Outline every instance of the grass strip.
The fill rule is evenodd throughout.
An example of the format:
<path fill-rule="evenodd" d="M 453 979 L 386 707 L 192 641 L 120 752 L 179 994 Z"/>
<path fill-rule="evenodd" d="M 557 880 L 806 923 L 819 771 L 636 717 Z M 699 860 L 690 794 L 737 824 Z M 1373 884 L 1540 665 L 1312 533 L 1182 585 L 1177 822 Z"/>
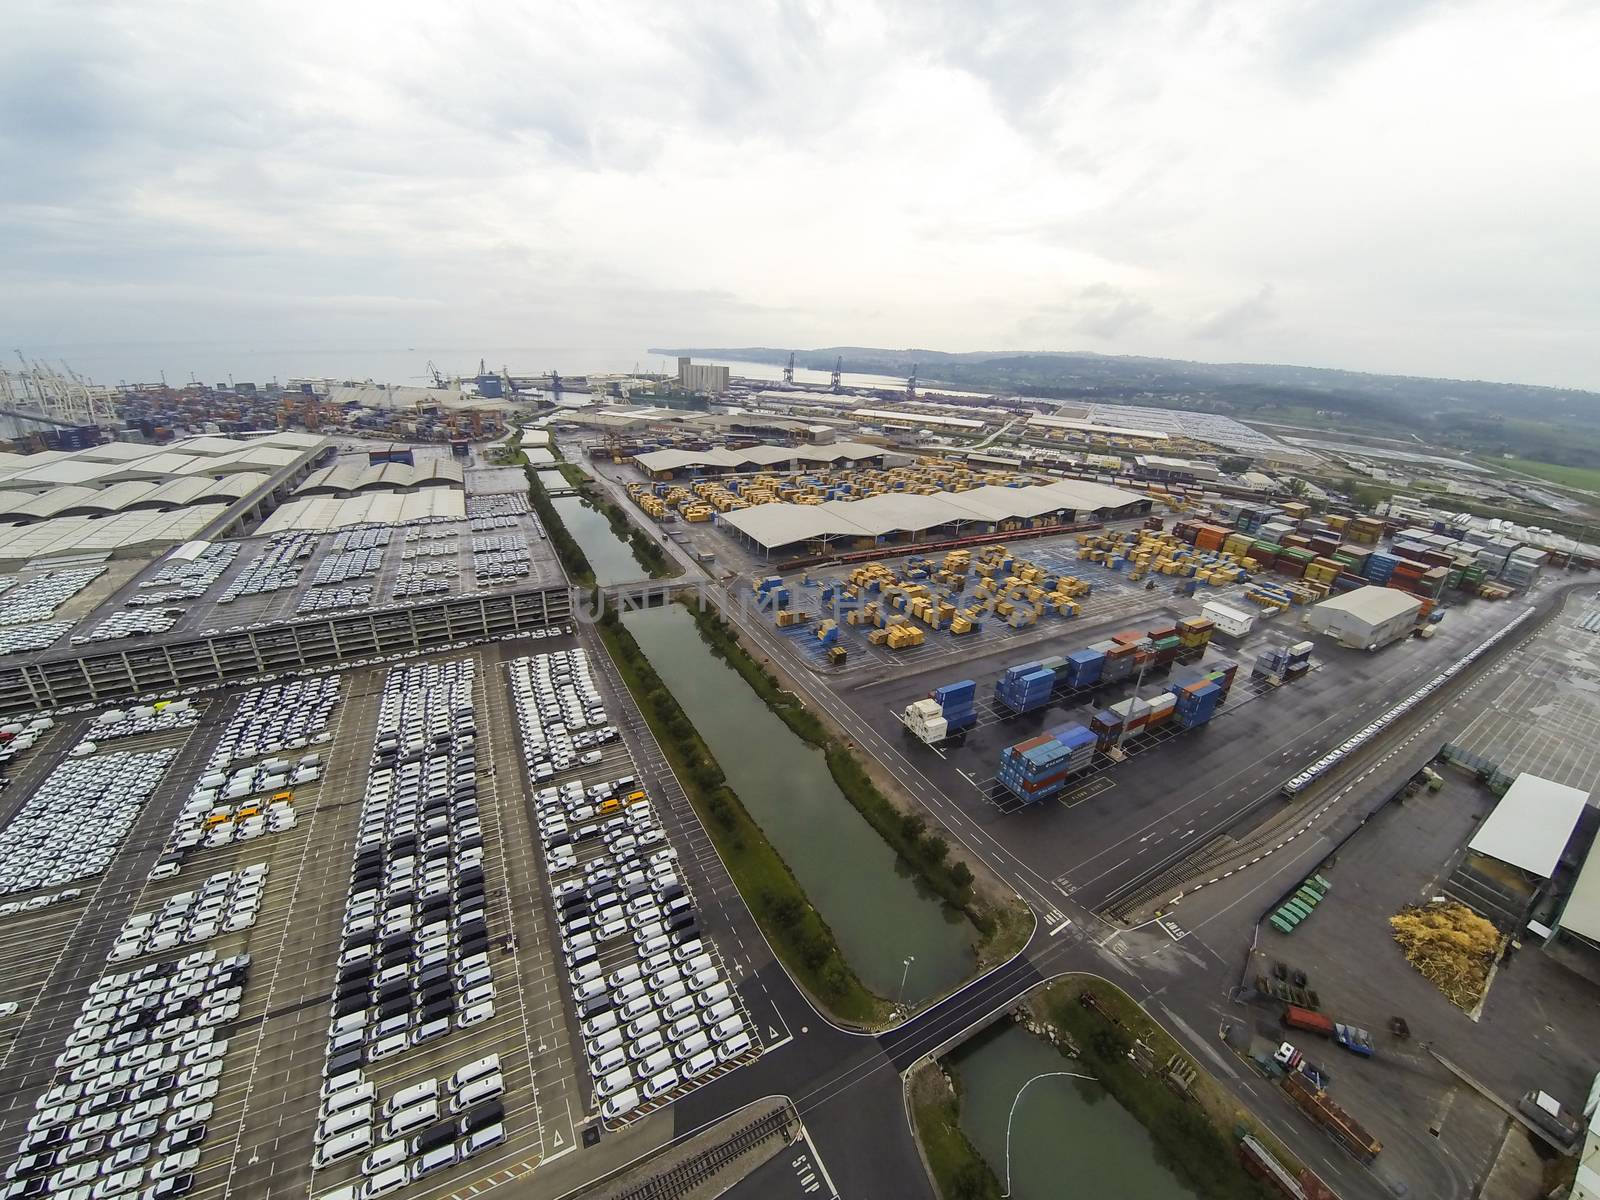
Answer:
<path fill-rule="evenodd" d="M 910 1085 L 912 1114 L 916 1133 L 943 1200 L 1001 1200 L 1001 1187 L 995 1173 L 960 1127 L 960 1096 L 953 1082 L 936 1063 L 925 1063 L 913 1074 Z"/>
<path fill-rule="evenodd" d="M 1079 1059 L 1125 1110 L 1140 1121 L 1166 1156 L 1169 1166 L 1205 1200 L 1268 1200 L 1278 1195 L 1247 1173 L 1237 1157 L 1235 1128 L 1246 1127 L 1292 1171 L 1301 1166 L 1285 1148 L 1203 1070 L 1199 1070 L 1186 1100 L 1157 1073 L 1145 1074 L 1129 1056 L 1135 1037 L 1150 1048 L 1158 1070 L 1175 1054 L 1194 1061 L 1132 998 L 1104 980 L 1077 976 L 1048 985 L 1033 1003 L 1051 1024 L 1069 1033 L 1079 1047 Z M 1101 1010 L 1115 1018 L 1115 1023 L 1080 1002 L 1084 992 L 1092 992 Z"/>
<path fill-rule="evenodd" d="M 690 801 L 715 844 L 742 897 L 780 959 L 803 987 L 839 1020 L 864 1025 L 880 1020 L 887 1012 L 887 1003 L 868 990 L 845 959 L 828 924 L 812 906 L 799 882 L 732 789 L 718 763 L 671 692 L 613 610 L 608 608 L 597 627 L 627 686 Z"/>
<path fill-rule="evenodd" d="M 700 633 L 714 654 L 734 668 L 770 709 L 802 740 L 823 751 L 832 777 L 842 793 L 925 885 L 950 904 L 963 910 L 979 931 L 987 936 L 996 928 L 994 916 L 974 899 L 972 871 L 961 861 L 949 861 L 950 846 L 942 835 L 929 830 L 922 814 L 901 812 L 879 790 L 856 755 L 830 735 L 818 717 L 804 706 L 800 698 L 780 687 L 778 680 L 752 658 L 720 615 L 712 610 L 689 604 Z"/>

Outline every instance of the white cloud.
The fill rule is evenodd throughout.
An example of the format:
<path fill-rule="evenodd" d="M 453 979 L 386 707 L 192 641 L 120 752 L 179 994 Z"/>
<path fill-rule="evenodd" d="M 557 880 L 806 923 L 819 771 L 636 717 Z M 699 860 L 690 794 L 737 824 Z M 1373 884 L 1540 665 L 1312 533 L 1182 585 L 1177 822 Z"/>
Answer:
<path fill-rule="evenodd" d="M 1588 125 L 1600 107 L 1600 13 L 1585 4 L 1305 0 L 1273 6 L 1239 2 L 976 5 L 969 0 L 657 5 L 617 0 L 582 5 L 373 3 L 12 0 L 0 19 L 0 321 L 21 345 L 150 336 L 289 344 L 312 328 L 324 339 L 635 347 L 652 342 L 923 345 L 952 349 L 1063 349 L 1272 361 L 1599 387 L 1598 154 Z"/>

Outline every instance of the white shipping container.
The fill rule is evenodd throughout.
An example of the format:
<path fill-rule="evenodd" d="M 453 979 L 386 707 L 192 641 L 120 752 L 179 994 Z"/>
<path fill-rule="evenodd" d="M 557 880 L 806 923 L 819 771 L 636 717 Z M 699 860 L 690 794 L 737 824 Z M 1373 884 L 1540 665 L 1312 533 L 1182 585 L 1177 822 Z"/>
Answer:
<path fill-rule="evenodd" d="M 1216 627 L 1224 633 L 1231 636 L 1241 636 L 1248 633 L 1252 630 L 1255 618 L 1253 613 L 1245 612 L 1214 602 L 1207 602 L 1202 607 L 1202 615 L 1213 621 Z"/>

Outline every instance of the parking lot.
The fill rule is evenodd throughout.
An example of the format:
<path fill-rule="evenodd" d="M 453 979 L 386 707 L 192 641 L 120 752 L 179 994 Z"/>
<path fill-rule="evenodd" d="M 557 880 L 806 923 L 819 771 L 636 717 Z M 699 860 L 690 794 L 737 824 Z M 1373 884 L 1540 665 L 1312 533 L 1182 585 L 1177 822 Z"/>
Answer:
<path fill-rule="evenodd" d="M 10 801 L 19 806 L 50 769 L 120 753 L 170 752 L 170 762 L 104 871 L 77 884 L 80 894 L 0 917 L 0 962 L 10 983 L 0 1001 L 18 1003 L 15 1014 L 0 1018 L 0 1064 L 10 1085 L 0 1117 L 0 1155 L 15 1155 L 43 1092 L 63 1080 L 56 1064 L 97 980 L 154 966 L 163 971 L 193 953 L 250 957 L 239 995 L 215 1010 L 223 1051 L 203 1135 L 167 1153 L 185 1155 L 167 1167 L 191 1195 L 324 1195 L 360 1178 L 368 1150 L 313 1167 L 324 1082 L 352 882 L 368 789 L 385 682 L 392 665 L 306 679 L 339 684 L 335 702 L 321 706 L 263 688 L 213 695 L 181 726 L 117 739 L 81 760 L 66 757 L 96 717 L 69 718 L 39 757 L 24 759 Z M 499 1082 L 501 1140 L 475 1145 L 471 1160 L 406 1185 L 406 1196 L 434 1196 L 514 1180 L 582 1147 L 584 1177 L 606 1170 L 608 1140 L 593 1148 L 582 1137 L 601 1120 L 550 896 L 505 660 L 546 645 L 576 648 L 580 639 L 568 635 L 407 662 L 470 662 L 475 744 L 470 772 L 448 778 L 476 786 L 475 839 L 481 839 L 481 943 L 493 986 L 492 1007 L 476 1022 L 412 1045 L 417 1026 L 408 1019 L 406 1048 L 361 1066 L 362 1082 L 373 1086 L 373 1149 L 390 1142 L 382 1108 L 396 1093 L 437 1082 L 433 1119 L 407 1139 L 453 1121 L 450 1143 L 459 1156 L 476 1130 L 461 1128 L 449 1080 L 459 1068 L 494 1054 Z M 772 960 L 642 723 L 603 656 L 596 663 L 594 686 L 617 733 L 591 763 L 575 763 L 557 778 L 588 789 L 603 780 L 635 775 L 679 861 L 685 896 L 692 898 L 701 936 L 748 1032 L 751 1044 L 698 1076 L 615 1115 L 614 1128 L 634 1122 L 789 1036 L 789 1024 L 766 995 L 748 999 L 737 985 Z M 205 822 L 222 812 L 235 830 L 260 820 L 249 838 L 209 839 Z M 265 868 L 246 908 L 234 911 L 238 871 Z M 154 1129 L 149 1158 L 119 1169 L 151 1171 L 161 1159 L 165 1125 Z M 274 821 L 273 790 L 287 791 L 293 822 Z M 311 752 L 322 760 L 317 777 L 295 782 L 292 775 Z M 621 969 L 622 955 L 608 947 L 603 958 L 607 975 Z M 213 875 L 215 895 L 168 902 L 203 889 Z M 303 717 L 315 711 L 327 719 L 313 728 Z M 423 1160 L 407 1148 L 408 1173 Z M 374 1175 L 395 1166 L 380 1155 Z M 242 794 L 226 795 L 237 776 Z"/>

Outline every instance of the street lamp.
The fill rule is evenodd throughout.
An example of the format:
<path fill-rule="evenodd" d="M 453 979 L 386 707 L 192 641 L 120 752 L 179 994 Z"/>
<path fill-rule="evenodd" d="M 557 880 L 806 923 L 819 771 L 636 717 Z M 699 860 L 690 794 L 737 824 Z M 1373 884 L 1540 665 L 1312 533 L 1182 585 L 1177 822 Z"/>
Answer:
<path fill-rule="evenodd" d="M 903 960 L 904 969 L 897 994 L 896 1007 L 898 1008 L 902 1004 L 903 992 L 910 966 L 915 960 L 915 956 L 909 956 Z"/>

